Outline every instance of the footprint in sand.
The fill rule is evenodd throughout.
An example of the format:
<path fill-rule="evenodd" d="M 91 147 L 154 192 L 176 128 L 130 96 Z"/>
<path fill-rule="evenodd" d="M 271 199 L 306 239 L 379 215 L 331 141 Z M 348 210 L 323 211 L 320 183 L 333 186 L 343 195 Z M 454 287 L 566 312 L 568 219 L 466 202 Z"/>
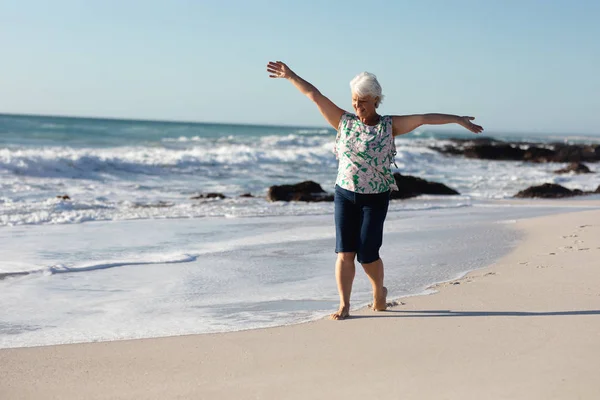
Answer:
<path fill-rule="evenodd" d="M 400 305 L 404 305 L 407 303 L 395 301 L 390 301 L 392 302 L 387 302 L 386 305 L 388 307 L 392 307 Z M 367 306 L 368 308 L 372 308 L 373 307 L 373 303 L 369 303 Z"/>
<path fill-rule="evenodd" d="M 589 250 L 589 248 L 580 248 L 577 250 L 582 251 Z"/>

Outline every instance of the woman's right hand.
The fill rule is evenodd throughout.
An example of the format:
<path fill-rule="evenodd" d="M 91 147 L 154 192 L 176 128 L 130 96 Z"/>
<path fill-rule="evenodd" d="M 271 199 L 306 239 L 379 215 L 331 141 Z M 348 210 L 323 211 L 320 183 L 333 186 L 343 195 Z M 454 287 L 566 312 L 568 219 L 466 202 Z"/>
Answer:
<path fill-rule="evenodd" d="M 322 94 L 314 86 L 297 75 L 284 63 L 280 61 L 274 62 L 270 61 L 267 66 L 267 70 L 270 78 L 284 78 L 289 80 L 301 93 L 305 95 L 317 105 L 321 113 L 332 127 L 337 130 L 340 120 L 345 111 L 338 107 L 330 100 Z"/>
<path fill-rule="evenodd" d="M 267 66 L 267 70 L 270 78 L 285 78 L 287 79 L 293 77 L 295 74 L 286 64 L 280 61 L 274 62 L 270 61 Z"/>

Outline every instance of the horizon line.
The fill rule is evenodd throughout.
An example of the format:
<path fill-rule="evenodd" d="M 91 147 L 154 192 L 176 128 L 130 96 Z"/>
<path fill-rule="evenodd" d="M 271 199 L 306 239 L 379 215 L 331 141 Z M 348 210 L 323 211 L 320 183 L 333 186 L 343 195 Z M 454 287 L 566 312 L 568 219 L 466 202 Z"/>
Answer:
<path fill-rule="evenodd" d="M 218 125 L 268 127 L 303 128 L 327 129 L 336 130 L 332 127 L 323 125 L 322 126 L 310 125 L 292 125 L 265 123 L 222 122 L 162 119 L 134 118 L 99 116 L 60 115 L 44 114 L 20 113 L 10 113 L 0 112 L 0 116 L 51 118 L 78 119 L 83 119 L 126 122 L 126 121 L 137 122 L 162 123 L 171 124 L 195 124 Z M 555 132 L 529 132 L 510 130 L 493 130 L 486 133 L 491 134 L 503 133 L 514 134 L 545 135 L 565 135 L 570 136 L 574 135 L 591 136 L 600 136 L 600 133 L 589 133 L 577 132 L 573 133 Z M 432 132 L 438 130 L 443 131 L 448 129 L 443 129 L 429 128 Z M 485 136 L 485 130 L 484 132 L 482 136 Z"/>
<path fill-rule="evenodd" d="M 183 120 L 163 119 L 114 117 L 102 116 L 91 116 L 69 115 L 59 114 L 61 115 L 43 114 L 21 113 L 10 113 L 0 112 L 0 116 L 44 118 L 84 119 L 95 120 L 113 121 L 126 122 L 126 121 L 137 122 L 163 123 L 170 124 L 194 124 L 217 125 L 251 126 L 274 127 L 304 128 L 327 129 L 335 129 L 331 127 L 308 125 L 296 125 L 248 123 L 234 122 L 215 122 L 203 121 Z"/>

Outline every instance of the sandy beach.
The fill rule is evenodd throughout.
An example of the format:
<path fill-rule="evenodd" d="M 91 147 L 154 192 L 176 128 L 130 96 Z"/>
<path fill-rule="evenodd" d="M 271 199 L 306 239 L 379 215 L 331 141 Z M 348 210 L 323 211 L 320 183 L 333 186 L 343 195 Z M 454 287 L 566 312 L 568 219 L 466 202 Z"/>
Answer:
<path fill-rule="evenodd" d="M 325 320 L 291 326 L 229 333 L 0 350 L 0 399 L 336 399 L 600 399 L 600 384 L 598 380 L 600 345 L 600 210 L 593 210 L 516 221 L 514 227 L 525 232 L 525 239 L 514 251 L 487 268 L 475 271 L 459 280 L 436 285 L 437 294 L 404 298 L 386 312 L 375 313 L 367 308 L 354 313 L 352 318 L 341 322 Z"/>

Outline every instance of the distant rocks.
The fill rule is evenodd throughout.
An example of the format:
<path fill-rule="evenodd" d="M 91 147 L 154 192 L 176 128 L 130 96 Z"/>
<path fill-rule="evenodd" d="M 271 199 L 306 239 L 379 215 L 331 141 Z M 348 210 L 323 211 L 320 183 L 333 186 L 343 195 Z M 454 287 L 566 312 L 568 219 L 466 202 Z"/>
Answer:
<path fill-rule="evenodd" d="M 225 199 L 228 197 L 221 193 L 202 193 L 197 195 L 190 198 L 191 199 L 195 200 L 204 199 Z M 253 198 L 256 196 L 254 196 L 250 193 L 244 193 L 238 196 L 241 198 Z"/>
<path fill-rule="evenodd" d="M 573 172 L 577 174 L 582 174 L 589 173 L 593 172 L 584 164 L 580 163 L 572 163 L 567 166 L 567 167 L 554 171 L 555 173 L 560 174 L 568 173 Z"/>
<path fill-rule="evenodd" d="M 572 190 L 557 184 L 546 183 L 538 186 L 533 186 L 517 193 L 514 197 L 519 198 L 561 198 L 592 194 L 600 194 L 600 185 L 594 192 L 584 191 L 577 189 Z"/>
<path fill-rule="evenodd" d="M 334 196 L 324 191 L 318 183 L 311 181 L 306 181 L 291 185 L 282 185 L 269 187 L 267 197 L 268 201 L 295 201 L 314 202 L 333 201 Z"/>
<path fill-rule="evenodd" d="M 201 199 L 215 199 L 213 198 L 220 199 L 224 199 L 227 197 L 221 193 L 207 193 L 205 194 L 200 194 L 192 197 L 190 198 L 194 200 Z"/>
<path fill-rule="evenodd" d="M 414 176 L 402 175 L 399 173 L 395 173 L 394 175 L 399 191 L 394 191 L 390 194 L 392 199 L 404 199 L 418 196 L 423 194 L 438 195 L 459 195 L 460 193 L 441 183 L 427 181 L 423 179 Z"/>
<path fill-rule="evenodd" d="M 559 174 L 571 173 L 580 174 L 585 174 L 593 172 L 582 162 L 600 162 L 600 144 L 569 144 L 556 142 L 552 143 L 508 142 L 484 137 L 472 139 L 450 139 L 450 144 L 429 147 L 441 153 L 454 156 L 462 156 L 470 158 L 490 160 L 519 161 L 538 163 L 557 162 L 570 164 L 566 167 L 553 172 Z M 557 184 L 546 183 L 542 185 L 530 187 L 516 194 L 515 198 L 560 198 L 577 196 L 595 193 L 600 193 L 600 187 L 594 192 L 588 192 L 577 189 L 572 190 Z"/>
<path fill-rule="evenodd" d="M 66 195 L 59 195 L 55 197 L 62 200 L 71 200 L 71 199 L 68 195 L 64 194 Z"/>
<path fill-rule="evenodd" d="M 577 144 L 551 143 L 545 144 L 526 142 L 507 142 L 485 137 L 474 139 L 450 139 L 451 144 L 440 146 L 433 146 L 429 148 L 442 153 L 450 155 L 462 155 L 468 158 L 494 160 L 525 161 L 541 163 L 548 162 L 567 162 L 571 163 L 588 162 L 596 162 L 600 161 L 600 145 L 594 144 Z"/>

